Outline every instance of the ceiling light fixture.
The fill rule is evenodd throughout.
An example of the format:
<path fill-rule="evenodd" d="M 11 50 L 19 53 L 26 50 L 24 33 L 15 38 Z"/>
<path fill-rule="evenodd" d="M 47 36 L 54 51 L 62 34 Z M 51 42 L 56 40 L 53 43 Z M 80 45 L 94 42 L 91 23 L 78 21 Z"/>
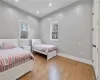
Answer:
<path fill-rule="evenodd" d="M 15 0 L 17 2 L 20 0 Z"/>
<path fill-rule="evenodd" d="M 49 3 L 49 7 L 53 6 L 52 5 L 52 3 Z"/>
<path fill-rule="evenodd" d="M 49 21 L 51 21 L 51 18 L 48 18 Z"/>
<path fill-rule="evenodd" d="M 37 11 L 37 14 L 39 14 L 39 11 Z"/>

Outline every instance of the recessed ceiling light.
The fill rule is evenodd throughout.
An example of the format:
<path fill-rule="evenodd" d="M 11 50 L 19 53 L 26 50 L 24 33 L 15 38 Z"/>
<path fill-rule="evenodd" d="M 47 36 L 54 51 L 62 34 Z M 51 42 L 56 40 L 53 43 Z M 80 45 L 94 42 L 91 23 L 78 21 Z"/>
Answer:
<path fill-rule="evenodd" d="M 52 18 L 48 18 L 49 22 L 51 19 Z"/>
<path fill-rule="evenodd" d="M 49 3 L 49 7 L 53 6 L 52 5 L 52 3 Z"/>
<path fill-rule="evenodd" d="M 83 52 L 80 53 L 83 54 Z"/>
<path fill-rule="evenodd" d="M 37 14 L 39 14 L 39 11 L 37 11 Z"/>
<path fill-rule="evenodd" d="M 15 0 L 17 2 L 20 0 Z"/>
<path fill-rule="evenodd" d="M 81 42 L 78 43 L 81 44 Z"/>

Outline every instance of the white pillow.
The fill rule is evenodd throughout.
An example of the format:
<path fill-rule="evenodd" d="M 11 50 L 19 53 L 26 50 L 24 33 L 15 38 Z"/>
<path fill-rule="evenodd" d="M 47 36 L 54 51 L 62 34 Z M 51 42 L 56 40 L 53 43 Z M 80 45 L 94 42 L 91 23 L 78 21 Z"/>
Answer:
<path fill-rule="evenodd" d="M 15 43 L 9 42 L 2 42 L 2 49 L 9 49 L 16 48 L 16 47 Z"/>

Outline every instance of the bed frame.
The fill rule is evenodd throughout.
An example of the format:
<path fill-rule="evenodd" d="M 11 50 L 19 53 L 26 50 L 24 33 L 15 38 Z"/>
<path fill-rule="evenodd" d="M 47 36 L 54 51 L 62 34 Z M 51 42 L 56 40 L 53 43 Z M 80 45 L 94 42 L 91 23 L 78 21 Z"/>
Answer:
<path fill-rule="evenodd" d="M 32 49 L 33 53 L 34 51 L 37 52 L 38 52 L 47 56 L 47 61 L 52 58 L 56 56 L 57 56 L 57 50 L 56 50 L 49 52 L 47 50 L 47 53 L 41 51 L 35 50 L 33 47 Z M 34 41 L 43 43 L 41 41 L 41 39 L 32 39 L 32 47 L 34 46 Z"/>
<path fill-rule="evenodd" d="M 28 61 L 22 64 L 7 70 L 3 72 L 0 72 L 0 80 L 15 80 L 19 78 L 25 74 L 33 70 L 33 60 L 29 60 L 31 61 Z M 18 44 L 18 39 L 0 39 L 0 42 L 12 42 L 16 44 L 17 46 Z"/>

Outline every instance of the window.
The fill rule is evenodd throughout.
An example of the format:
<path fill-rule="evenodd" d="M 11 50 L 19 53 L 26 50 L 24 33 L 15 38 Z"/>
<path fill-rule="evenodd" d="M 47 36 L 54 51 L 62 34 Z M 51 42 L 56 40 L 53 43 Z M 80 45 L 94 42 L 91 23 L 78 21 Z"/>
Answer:
<path fill-rule="evenodd" d="M 24 21 L 20 21 L 19 32 L 19 38 L 22 39 L 28 39 L 28 34 L 29 22 Z"/>
<path fill-rule="evenodd" d="M 50 40 L 57 41 L 58 41 L 58 22 L 56 20 L 55 22 L 51 22 L 50 25 Z"/>

